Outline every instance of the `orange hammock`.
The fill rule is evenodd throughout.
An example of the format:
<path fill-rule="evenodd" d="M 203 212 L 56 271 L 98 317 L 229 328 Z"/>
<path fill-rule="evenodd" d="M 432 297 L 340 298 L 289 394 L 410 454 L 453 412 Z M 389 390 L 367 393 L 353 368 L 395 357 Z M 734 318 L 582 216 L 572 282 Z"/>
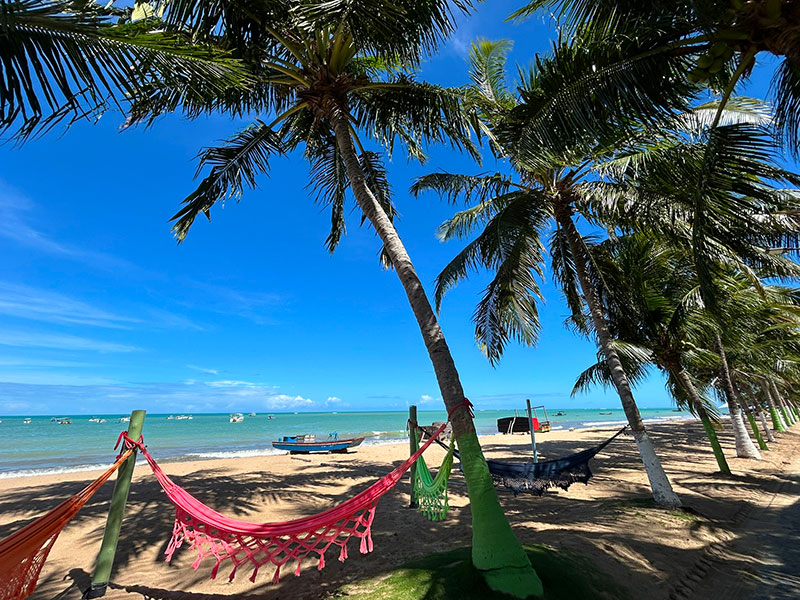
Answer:
<path fill-rule="evenodd" d="M 253 523 L 227 517 L 208 507 L 172 481 L 158 465 L 141 441 L 136 442 L 123 435 L 127 448 L 139 448 L 150 465 L 157 479 L 176 509 L 176 514 L 172 537 L 166 551 L 166 560 L 170 561 L 175 551 L 186 541 L 198 555 L 191 567 L 197 569 L 204 558 L 213 557 L 215 561 L 210 578 L 215 578 L 222 562 L 229 560 L 234 565 L 228 579 L 232 581 L 238 568 L 248 563 L 255 567 L 250 580 L 254 582 L 260 567 L 271 564 L 275 566 L 273 584 L 279 582 L 281 567 L 291 560 L 297 560 L 295 575 L 299 577 L 302 561 L 311 554 L 318 557 L 318 571 L 325 567 L 325 552 L 332 546 L 339 546 L 339 560 L 344 561 L 348 556 L 347 543 L 351 537 L 361 538 L 360 553 L 372 552 L 371 526 L 378 500 L 391 489 L 444 429 L 445 424 L 403 463 L 363 491 L 342 503 L 316 515 L 285 522 Z"/>
<path fill-rule="evenodd" d="M 113 465 L 97 479 L 73 497 L 67 500 L 51 511 L 0 542 L 0 600 L 20 600 L 32 594 L 35 589 L 40 572 L 55 541 L 65 526 L 133 452 L 129 449 L 119 457 Z"/>

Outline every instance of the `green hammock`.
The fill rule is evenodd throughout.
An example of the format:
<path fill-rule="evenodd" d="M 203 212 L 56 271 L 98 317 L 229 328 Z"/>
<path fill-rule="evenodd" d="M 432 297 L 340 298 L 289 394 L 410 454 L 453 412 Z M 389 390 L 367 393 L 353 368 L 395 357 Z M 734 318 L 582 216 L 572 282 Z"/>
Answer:
<path fill-rule="evenodd" d="M 453 464 L 454 443 L 451 441 L 449 449 L 435 478 L 433 477 L 422 456 L 417 460 L 414 478 L 412 483 L 417 501 L 418 508 L 430 521 L 440 521 L 444 519 L 449 509 L 447 486 Z M 416 432 L 412 430 L 411 435 L 415 435 L 415 446 L 416 444 Z"/>

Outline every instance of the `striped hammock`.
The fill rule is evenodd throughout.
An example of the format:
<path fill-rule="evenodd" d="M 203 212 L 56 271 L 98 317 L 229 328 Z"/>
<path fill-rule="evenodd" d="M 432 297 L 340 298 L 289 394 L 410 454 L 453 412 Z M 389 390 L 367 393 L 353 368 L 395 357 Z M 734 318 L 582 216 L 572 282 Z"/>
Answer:
<path fill-rule="evenodd" d="M 454 450 L 454 443 L 451 439 L 449 449 L 435 477 L 431 473 L 423 457 L 418 459 L 414 476 L 413 484 L 418 510 L 424 514 L 430 521 L 440 521 L 444 519 L 449 509 L 448 491 L 447 487 L 453 464 Z M 416 437 L 416 433 L 412 427 L 410 434 Z"/>

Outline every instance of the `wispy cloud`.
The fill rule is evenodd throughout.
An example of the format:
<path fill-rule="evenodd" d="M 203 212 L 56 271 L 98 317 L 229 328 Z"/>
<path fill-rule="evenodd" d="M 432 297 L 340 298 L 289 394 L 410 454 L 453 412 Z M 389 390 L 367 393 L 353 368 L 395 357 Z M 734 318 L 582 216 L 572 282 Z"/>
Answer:
<path fill-rule="evenodd" d="M 0 345 L 15 347 L 46 348 L 64 350 L 89 351 L 104 353 L 130 352 L 140 350 L 140 348 L 133 346 L 70 335 L 10 330 L 0 330 Z"/>
<path fill-rule="evenodd" d="M 440 402 L 442 398 L 433 396 L 426 394 L 424 394 L 420 396 L 420 404 L 426 404 L 436 402 Z"/>
<path fill-rule="evenodd" d="M 218 375 L 219 371 L 215 369 L 205 368 L 196 365 L 188 364 L 187 368 L 201 372 L 207 374 L 214 375 Z"/>
<path fill-rule="evenodd" d="M 65 295 L 47 290 L 22 285 L 0 282 L 0 314 L 24 319 L 56 323 L 86 325 L 110 328 L 128 328 L 142 322 L 138 319 L 118 315 L 93 306 L 85 302 L 71 298 Z"/>
<path fill-rule="evenodd" d="M 22 193 L 0 180 L 0 236 L 18 244 L 39 252 L 85 263 L 106 270 L 114 270 L 121 269 L 129 272 L 139 267 L 121 258 L 105 253 L 86 249 L 57 241 L 31 224 L 30 214 L 34 212 L 36 205 Z"/>

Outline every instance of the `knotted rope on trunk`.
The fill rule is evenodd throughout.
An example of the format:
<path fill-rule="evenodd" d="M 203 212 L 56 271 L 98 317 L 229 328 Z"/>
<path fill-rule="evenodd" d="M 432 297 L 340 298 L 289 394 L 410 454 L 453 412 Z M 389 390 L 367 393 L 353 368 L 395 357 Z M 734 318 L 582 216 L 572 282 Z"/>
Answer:
<path fill-rule="evenodd" d="M 117 458 L 114 464 L 98 478 L 81 491 L 61 504 L 45 515 L 30 523 L 15 533 L 0 541 L 0 600 L 22 600 L 34 592 L 42 568 L 56 540 L 63 529 L 97 491 L 132 453 L 130 449 Z"/>
<path fill-rule="evenodd" d="M 272 582 L 278 583 L 282 566 L 293 560 L 297 562 L 294 575 L 299 576 L 303 561 L 309 557 L 318 559 L 317 569 L 322 570 L 325 565 L 325 553 L 332 547 L 339 547 L 338 559 L 343 562 L 348 556 L 347 542 L 353 537 L 360 538 L 360 553 L 367 553 L 373 550 L 371 528 L 378 500 L 394 487 L 403 475 L 432 443 L 431 439 L 399 466 L 355 496 L 338 505 L 318 514 L 286 522 L 252 523 L 227 517 L 208 507 L 175 483 L 164 473 L 143 444 L 126 438 L 126 446 L 139 448 L 176 510 L 172 537 L 165 553 L 168 563 L 177 549 L 185 543 L 197 554 L 192 566 L 196 570 L 206 557 L 215 560 L 210 576 L 215 578 L 222 564 L 228 560 L 233 566 L 228 579 L 233 580 L 240 566 L 251 565 L 253 570 L 250 580 L 254 582 L 261 566 L 275 566 Z M 443 424 L 436 436 L 444 430 Z"/>

